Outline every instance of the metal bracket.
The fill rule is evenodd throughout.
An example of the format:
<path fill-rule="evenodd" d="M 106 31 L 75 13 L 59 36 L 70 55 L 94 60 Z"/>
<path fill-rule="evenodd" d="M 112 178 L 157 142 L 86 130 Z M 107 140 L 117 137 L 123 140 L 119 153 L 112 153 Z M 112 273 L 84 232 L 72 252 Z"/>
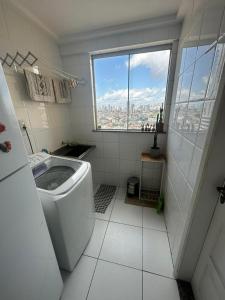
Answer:
<path fill-rule="evenodd" d="M 9 67 L 12 67 L 13 65 L 17 65 L 22 68 L 23 64 L 26 64 L 30 66 L 33 66 L 38 59 L 33 53 L 29 51 L 25 56 L 21 54 L 21 53 L 17 51 L 15 55 L 13 56 L 8 53 L 6 53 L 5 57 L 0 57 L 0 61 L 1 61 L 3 67 L 5 64 Z"/>

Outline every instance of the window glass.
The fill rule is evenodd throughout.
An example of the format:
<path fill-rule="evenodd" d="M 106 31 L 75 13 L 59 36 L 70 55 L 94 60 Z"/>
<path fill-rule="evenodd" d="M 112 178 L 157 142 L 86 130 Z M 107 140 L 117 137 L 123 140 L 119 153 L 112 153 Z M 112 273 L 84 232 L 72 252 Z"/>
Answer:
<path fill-rule="evenodd" d="M 141 50 L 137 53 L 127 52 L 124 54 L 116 54 L 103 56 L 94 56 L 92 60 L 94 78 L 95 102 L 96 129 L 115 130 L 135 130 L 140 129 L 142 124 L 155 125 L 156 119 L 160 106 L 165 102 L 170 53 L 170 50 L 146 51 Z"/>
<path fill-rule="evenodd" d="M 168 50 L 162 50 L 164 51 L 150 52 L 130 55 L 130 68 L 129 77 L 130 81 L 129 88 L 129 120 L 128 129 L 140 129 L 142 123 L 149 123 L 150 126 L 154 126 L 156 121 L 156 117 L 159 112 L 160 106 L 164 103 L 165 99 L 167 80 L 170 51 Z"/>

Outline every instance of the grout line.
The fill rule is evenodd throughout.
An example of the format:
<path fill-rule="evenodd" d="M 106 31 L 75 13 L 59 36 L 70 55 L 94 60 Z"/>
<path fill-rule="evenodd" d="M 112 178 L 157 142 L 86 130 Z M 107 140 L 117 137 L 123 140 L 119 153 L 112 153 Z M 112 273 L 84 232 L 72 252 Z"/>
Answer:
<path fill-rule="evenodd" d="M 106 262 L 120 266 L 135 270 L 141 272 L 143 271 L 139 268 L 134 267 L 125 265 L 125 264 L 120 263 L 108 260 L 106 259 L 100 258 L 97 260 L 101 261 Z M 90 256 L 88 256 L 92 258 L 94 257 Z M 89 255 L 84 255 L 87 256 Z"/>
<path fill-rule="evenodd" d="M 108 222 L 104 235 L 100 249 L 97 259 L 95 267 L 90 283 L 86 297 L 86 300 L 88 300 L 88 298 L 92 284 L 93 280 L 97 267 L 97 266 L 99 259 L 100 255 L 103 245 L 105 238 L 108 228 L 109 224 L 109 221 L 111 217 L 112 212 L 115 204 L 115 199 L 113 199 L 113 203 L 111 212 L 110 213 L 109 220 L 106 222 Z M 119 187 L 117 185 L 117 189 L 114 197 L 115 197 L 118 191 Z"/>
<path fill-rule="evenodd" d="M 109 222 L 109 220 L 103 219 L 96 217 L 94 218 L 97 220 L 102 221 Z"/>
<path fill-rule="evenodd" d="M 107 220 L 98 218 L 96 218 L 97 220 L 104 221 L 108 222 L 113 223 L 124 225 L 135 227 L 139 228 L 143 228 L 149 230 L 161 232 L 167 233 L 167 230 L 166 229 L 164 230 L 153 228 L 145 227 L 143 226 L 143 221 L 141 226 L 139 226 L 126 223 L 119 222 L 111 220 Z"/>
<path fill-rule="evenodd" d="M 145 227 L 143 225 L 143 229 L 148 230 L 155 231 L 163 233 L 167 233 L 167 230 L 162 230 L 153 228 Z"/>
<path fill-rule="evenodd" d="M 88 255 L 85 254 L 84 256 L 92 258 L 96 260 L 97 260 L 110 263 L 113 264 L 124 267 L 138 271 L 145 273 L 146 273 L 158 276 L 169 279 L 174 280 L 175 280 L 177 279 L 164 275 L 153 272 L 147 271 L 148 270 L 143 270 L 130 266 L 129 266 L 119 263 L 104 259 L 100 258 L 98 258 Z"/>
<path fill-rule="evenodd" d="M 94 276 L 96 271 L 97 265 L 98 260 L 96 260 L 96 262 L 93 274 L 92 275 L 91 280 L 89 285 L 87 294 L 85 299 L 87 300 L 89 295 L 90 290 Z"/>
<path fill-rule="evenodd" d="M 167 225 L 165 216 L 164 211 L 165 213 L 165 206 L 164 209 L 163 213 L 164 221 L 166 229 L 167 238 L 169 247 L 171 260 L 173 269 L 173 275 L 175 280 L 176 280 L 175 275 L 174 269 L 174 265 L 172 253 L 172 248 L 170 242 L 168 230 L 168 226 Z"/>
<path fill-rule="evenodd" d="M 143 274 L 145 272 L 146 273 L 158 276 L 169 279 L 176 281 L 176 279 L 175 278 L 160 274 L 154 272 L 146 271 L 148 270 L 143 270 Z"/>
<path fill-rule="evenodd" d="M 142 226 L 133 225 L 125 223 L 113 221 L 111 220 L 108 222 L 118 224 L 126 226 L 129 226 L 137 228 L 142 228 Z"/>
<path fill-rule="evenodd" d="M 147 273 L 169 279 L 174 280 L 176 279 L 174 278 L 159 274 L 145 270 L 144 271 L 143 260 L 143 243 L 144 245 L 143 239 L 144 241 L 143 235 L 144 229 L 157 231 L 166 233 L 168 239 L 168 233 L 167 228 L 166 226 L 166 231 L 163 231 L 155 229 L 148 228 L 144 228 L 143 223 L 144 208 L 142 206 L 142 227 L 123 223 L 122 223 L 111 221 L 111 218 L 113 210 L 115 206 L 117 195 L 119 191 L 119 186 L 117 186 L 117 188 L 113 201 L 112 208 L 110 214 L 109 219 L 107 220 L 96 218 L 96 219 L 107 222 L 107 226 L 104 235 L 98 256 L 97 258 L 92 256 L 83 254 L 85 256 L 90 257 L 96 259 L 96 263 L 95 267 L 90 283 L 86 297 L 86 300 L 88 300 L 89 295 L 93 280 L 97 268 L 98 262 L 98 261 L 102 261 L 114 264 L 125 267 L 142 272 L 142 289 L 141 287 L 142 293 L 142 297 L 141 295 L 142 300 L 143 300 L 144 295 L 143 294 L 144 284 L 143 282 L 144 272 Z M 137 268 L 118 263 L 110 261 L 103 259 L 100 258 L 100 256 L 103 246 L 108 228 L 110 224 L 110 223 L 114 223 L 140 228 L 142 229 L 142 263 L 141 270 Z M 171 250 L 170 248 L 170 252 L 171 254 Z"/>
<path fill-rule="evenodd" d="M 170 252 L 170 256 L 172 264 L 173 270 L 174 279 L 175 279 L 174 264 L 172 254 L 172 249 L 170 243 L 169 237 L 168 230 L 166 231 L 168 243 Z M 166 230 L 167 229 L 167 225 L 165 221 Z"/>

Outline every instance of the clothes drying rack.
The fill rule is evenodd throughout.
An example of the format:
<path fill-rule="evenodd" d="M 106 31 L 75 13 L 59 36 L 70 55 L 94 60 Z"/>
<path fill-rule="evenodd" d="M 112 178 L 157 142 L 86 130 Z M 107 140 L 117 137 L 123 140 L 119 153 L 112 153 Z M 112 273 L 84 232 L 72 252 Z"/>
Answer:
<path fill-rule="evenodd" d="M 26 55 L 21 54 L 18 50 L 15 55 L 11 55 L 10 53 L 6 53 L 4 57 L 0 56 L 0 61 L 3 67 L 5 65 L 10 68 L 14 68 L 16 72 L 20 72 L 24 71 L 19 69 L 25 66 L 34 67 L 36 62 L 39 61 L 41 65 L 41 69 L 43 68 L 53 73 L 62 78 L 69 80 L 74 80 L 76 83 L 76 85 L 83 85 L 86 83 L 85 80 L 64 71 L 60 69 L 55 67 L 51 67 L 48 62 L 43 59 L 39 59 L 30 51 L 28 51 Z"/>

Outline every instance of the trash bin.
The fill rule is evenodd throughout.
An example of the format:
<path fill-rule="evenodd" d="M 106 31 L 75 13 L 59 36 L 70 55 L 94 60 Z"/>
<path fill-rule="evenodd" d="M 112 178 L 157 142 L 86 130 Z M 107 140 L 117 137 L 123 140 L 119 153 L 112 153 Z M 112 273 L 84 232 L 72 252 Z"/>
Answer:
<path fill-rule="evenodd" d="M 127 181 L 127 196 L 130 197 L 134 197 L 138 196 L 139 190 L 139 181 L 138 177 L 129 177 Z"/>

